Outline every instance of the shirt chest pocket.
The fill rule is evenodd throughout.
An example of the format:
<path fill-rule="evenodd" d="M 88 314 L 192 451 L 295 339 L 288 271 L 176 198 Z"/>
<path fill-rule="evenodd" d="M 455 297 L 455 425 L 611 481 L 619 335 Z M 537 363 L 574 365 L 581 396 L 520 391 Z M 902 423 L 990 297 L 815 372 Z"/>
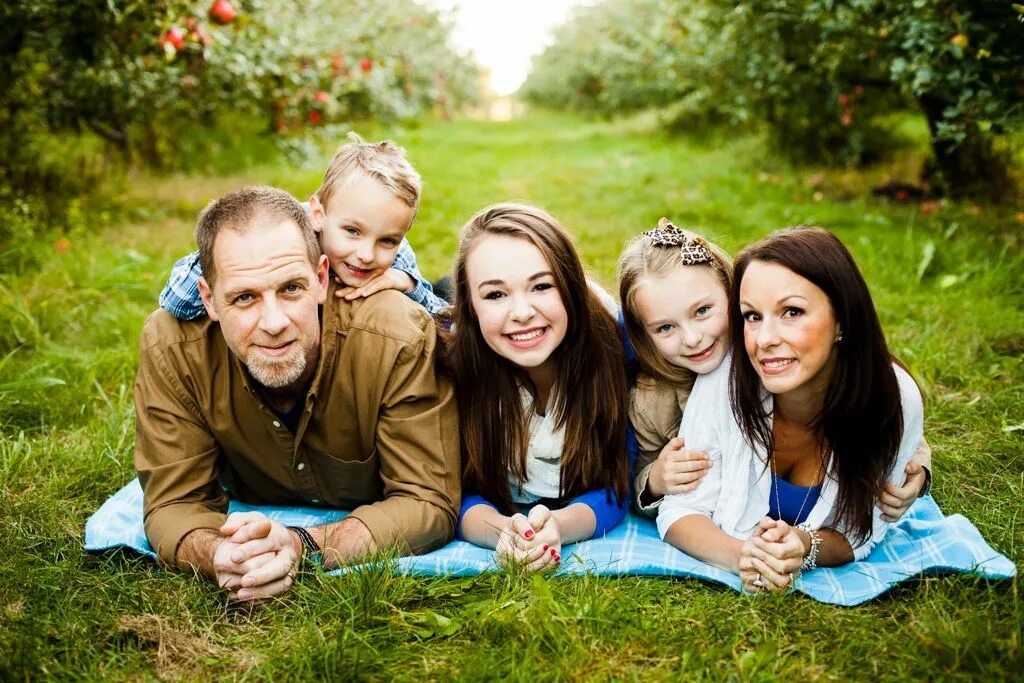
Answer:
<path fill-rule="evenodd" d="M 332 504 L 344 507 L 353 507 L 360 504 L 378 501 L 383 498 L 382 481 L 378 454 L 375 449 L 369 456 L 362 460 L 354 459 L 345 459 L 321 452 L 313 453 L 314 457 L 310 459 L 317 477 L 317 483 L 324 500 Z"/>

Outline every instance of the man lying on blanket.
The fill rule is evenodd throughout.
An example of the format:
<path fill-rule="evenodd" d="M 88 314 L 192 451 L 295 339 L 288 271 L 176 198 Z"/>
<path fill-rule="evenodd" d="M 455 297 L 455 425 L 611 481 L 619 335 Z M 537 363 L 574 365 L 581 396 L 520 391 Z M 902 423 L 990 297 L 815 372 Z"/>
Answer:
<path fill-rule="evenodd" d="M 378 549 L 394 547 L 404 554 L 421 553 L 444 545 L 454 534 L 460 497 L 457 414 L 451 384 L 435 372 L 435 329 L 429 314 L 396 290 L 349 302 L 333 296 L 326 257 L 322 256 L 307 213 L 289 194 L 270 188 L 246 188 L 212 202 L 199 217 L 196 236 L 205 279 L 199 285 L 209 318 L 185 322 L 160 309 L 149 317 L 142 333 L 140 366 L 135 388 L 137 420 L 135 464 L 144 492 L 144 530 L 161 563 L 199 572 L 229 590 L 232 601 L 257 601 L 289 590 L 304 551 L 331 567 Z M 258 513 L 225 514 L 229 495 L 246 502 L 275 505 L 309 504 L 354 510 L 343 521 L 309 529 L 285 527 Z"/>

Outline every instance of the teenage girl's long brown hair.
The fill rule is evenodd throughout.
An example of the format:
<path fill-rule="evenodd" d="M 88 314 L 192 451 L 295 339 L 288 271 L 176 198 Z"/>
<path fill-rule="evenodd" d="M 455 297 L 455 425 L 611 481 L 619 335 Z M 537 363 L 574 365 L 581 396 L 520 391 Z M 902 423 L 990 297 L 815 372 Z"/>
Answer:
<path fill-rule="evenodd" d="M 764 387 L 744 348 L 744 320 L 740 310 L 739 292 L 746 269 L 754 261 L 778 264 L 813 283 L 827 295 L 843 339 L 837 343 L 835 363 L 820 411 L 811 426 L 833 456 L 830 474 L 838 483 L 835 517 L 837 524 L 849 529 L 858 542 L 870 537 L 874 502 L 895 462 L 903 432 L 903 421 L 900 390 L 893 363 L 868 287 L 849 251 L 836 236 L 820 228 L 801 226 L 777 232 L 743 250 L 736 258 L 730 302 L 730 322 L 734 362 L 731 367 L 731 399 L 734 416 L 750 444 L 760 444 L 771 459 L 774 446 L 770 415 L 762 401 Z"/>
<path fill-rule="evenodd" d="M 463 485 L 496 505 L 505 514 L 516 512 L 509 480 L 525 481 L 529 414 L 522 404 L 520 385 L 532 390 L 532 384 L 524 370 L 493 352 L 484 341 L 473 309 L 467 274 L 467 261 L 476 242 L 490 234 L 524 239 L 536 247 L 549 263 L 569 319 L 565 338 L 553 353 L 556 378 L 548 404 L 557 425 L 565 431 L 561 465 L 560 497 L 565 501 L 593 489 L 608 488 L 623 502 L 627 496 L 628 464 L 625 448 L 627 394 L 623 351 L 615 320 L 588 286 L 580 259 L 567 233 L 551 215 L 533 206 L 505 203 L 482 209 L 462 228 L 454 272 L 455 296 L 452 331 L 447 336 L 445 362 L 452 375 L 458 400 L 464 464 Z"/>

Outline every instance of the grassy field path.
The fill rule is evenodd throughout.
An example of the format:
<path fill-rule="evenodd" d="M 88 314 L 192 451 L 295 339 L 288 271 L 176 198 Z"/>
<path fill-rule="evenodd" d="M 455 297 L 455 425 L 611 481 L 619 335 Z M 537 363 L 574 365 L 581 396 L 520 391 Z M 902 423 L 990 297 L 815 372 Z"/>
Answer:
<path fill-rule="evenodd" d="M 191 250 L 194 217 L 210 198 L 246 183 L 276 184 L 304 198 L 316 188 L 327 158 L 326 152 L 299 168 L 283 160 L 226 174 L 136 178 L 119 198 L 111 228 L 78 227 L 56 243 L 39 244 L 40 268 L 0 277 L 0 680 L 69 679 L 439 680 L 701 679 L 1012 679 L 1024 672 L 1024 609 L 1017 581 L 987 583 L 968 576 L 929 577 L 907 583 L 867 606 L 846 610 L 787 595 L 754 600 L 696 581 L 625 578 L 546 579 L 502 574 L 462 580 L 401 578 L 376 570 L 345 577 L 305 576 L 287 601 L 252 612 L 228 608 L 223 597 L 202 584 L 124 554 L 89 556 L 80 551 L 85 519 L 105 498 L 132 477 L 133 391 L 139 331 L 175 258 Z M 849 245 L 868 279 L 894 352 L 909 365 L 927 392 L 926 433 L 935 450 L 935 498 L 946 512 L 969 516 L 991 544 L 1024 569 L 1024 262 L 1021 219 L 1011 210 L 966 204 L 896 205 L 869 199 L 867 187 L 894 167 L 854 173 L 791 169 L 775 161 L 756 138 L 704 134 L 670 137 L 640 121 L 604 123 L 539 113 L 513 122 L 459 121 L 399 130 L 360 129 L 366 138 L 392 137 L 405 146 L 425 181 L 424 203 L 410 238 L 426 275 L 436 279 L 450 268 L 457 230 L 473 212 L 494 201 L 521 200 L 545 206 L 570 229 L 594 277 L 612 287 L 615 261 L 624 242 L 665 215 L 708 235 L 732 251 L 778 227 L 811 222 L 832 229 Z"/>

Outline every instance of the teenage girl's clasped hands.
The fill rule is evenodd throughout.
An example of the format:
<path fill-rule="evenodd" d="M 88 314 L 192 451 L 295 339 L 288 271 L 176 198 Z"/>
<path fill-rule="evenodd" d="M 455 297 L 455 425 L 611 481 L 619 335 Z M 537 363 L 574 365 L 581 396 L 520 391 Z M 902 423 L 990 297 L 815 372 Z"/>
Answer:
<path fill-rule="evenodd" d="M 546 506 L 539 504 L 529 509 L 528 515 L 517 513 L 510 517 L 500 536 L 496 548 L 496 555 L 503 564 L 514 564 L 522 566 L 528 571 L 542 571 L 557 567 L 561 561 L 561 552 L 562 536 L 557 520 Z"/>

